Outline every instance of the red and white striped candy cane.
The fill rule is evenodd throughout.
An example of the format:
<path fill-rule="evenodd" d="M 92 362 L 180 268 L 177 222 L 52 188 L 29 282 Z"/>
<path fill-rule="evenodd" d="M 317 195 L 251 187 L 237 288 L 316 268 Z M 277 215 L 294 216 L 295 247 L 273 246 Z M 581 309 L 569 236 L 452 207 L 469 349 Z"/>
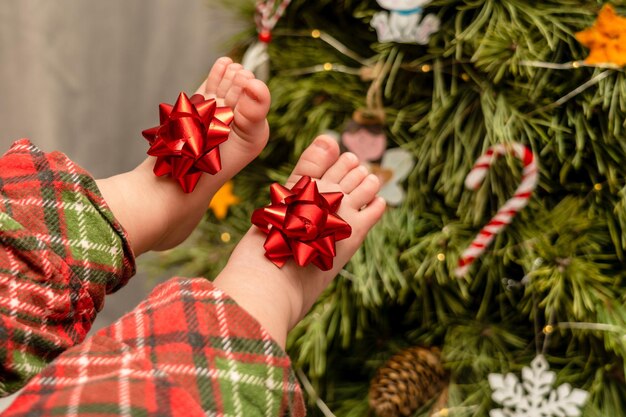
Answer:
<path fill-rule="evenodd" d="M 478 188 L 485 177 L 489 168 L 497 158 L 508 153 L 513 153 L 522 161 L 524 166 L 522 180 L 515 192 L 515 195 L 504 204 L 486 226 L 484 226 L 470 245 L 462 254 L 455 272 L 457 277 L 465 276 L 470 266 L 487 248 L 495 237 L 499 233 L 510 223 L 517 213 L 527 205 L 531 196 L 537 185 L 538 179 L 538 165 L 536 156 L 526 145 L 515 142 L 507 144 L 499 144 L 492 147 L 482 156 L 477 160 L 474 166 L 466 178 L 465 184 L 467 188 L 474 190 Z"/>
<path fill-rule="evenodd" d="M 251 45 L 243 55 L 241 63 L 245 69 L 252 71 L 259 80 L 266 81 L 270 78 L 270 58 L 268 52 L 268 46 L 271 41 L 272 35 L 272 31 L 280 18 L 284 13 L 291 1 L 292 0 L 283 0 L 276 6 L 276 0 L 257 0 L 256 7 L 255 19 L 258 35 L 258 40 Z"/>
<path fill-rule="evenodd" d="M 269 43 L 271 39 L 271 32 L 282 15 L 283 15 L 291 0 L 283 0 L 276 7 L 276 0 L 271 0 L 267 1 L 259 0 L 256 4 L 256 13 L 255 18 L 257 29 L 259 33 L 259 40 L 265 43 Z"/>

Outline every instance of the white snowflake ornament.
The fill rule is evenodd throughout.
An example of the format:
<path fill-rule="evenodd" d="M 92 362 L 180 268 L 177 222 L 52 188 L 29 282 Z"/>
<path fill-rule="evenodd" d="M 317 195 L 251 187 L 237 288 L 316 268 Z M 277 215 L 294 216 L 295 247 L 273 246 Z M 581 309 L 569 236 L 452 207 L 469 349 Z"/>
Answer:
<path fill-rule="evenodd" d="M 554 391 L 552 387 L 556 379 L 555 373 L 550 371 L 548 363 L 543 355 L 539 355 L 532 362 L 530 367 L 524 367 L 522 371 L 523 382 L 519 381 L 518 377 L 511 373 L 505 375 L 499 374 L 490 374 L 488 378 L 493 391 L 492 399 L 505 408 L 490 410 L 490 417 L 577 417 L 581 415 L 581 409 L 587 400 L 589 394 L 585 390 L 574 389 L 568 384 L 561 385 Z"/>

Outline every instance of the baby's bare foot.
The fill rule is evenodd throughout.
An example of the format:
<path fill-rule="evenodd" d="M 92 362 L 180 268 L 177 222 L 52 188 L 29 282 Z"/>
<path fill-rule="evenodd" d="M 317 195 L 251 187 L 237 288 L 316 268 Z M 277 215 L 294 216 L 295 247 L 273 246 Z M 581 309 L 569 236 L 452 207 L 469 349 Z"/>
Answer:
<path fill-rule="evenodd" d="M 266 145 L 269 135 L 269 130 L 266 118 L 270 103 L 269 91 L 264 83 L 255 79 L 253 74 L 228 58 L 220 58 L 212 68 L 207 79 L 196 92 L 208 98 L 217 98 L 218 104 L 233 107 L 234 115 L 229 140 L 219 146 L 223 169 L 214 175 L 204 174 L 193 193 L 184 193 L 178 183 L 170 177 L 156 177 L 153 172 L 155 158 L 149 157 L 133 171 L 96 182 L 116 217 L 127 231 L 131 244 L 136 255 L 152 250 L 162 250 L 174 247 L 186 239 L 200 221 L 208 206 L 211 199 L 220 187 L 254 159 Z"/>
<path fill-rule="evenodd" d="M 284 346 L 287 333 L 309 310 L 323 290 L 350 259 L 362 243 L 367 233 L 380 218 L 385 210 L 385 201 L 376 195 L 380 187 L 378 178 L 360 165 L 356 156 L 350 153 L 340 155 L 337 143 L 329 137 L 320 136 L 303 153 L 286 185 L 290 189 L 301 176 L 309 176 L 316 180 L 320 192 L 343 191 L 345 195 L 337 214 L 352 227 L 352 236 L 337 243 L 332 270 L 322 271 L 314 265 L 299 268 L 292 259 L 279 269 L 265 257 L 264 243 L 267 236 L 257 228 L 252 227 L 237 246 L 225 268 L 215 280 L 215 285 L 225 291 L 264 325 L 277 342 Z"/>

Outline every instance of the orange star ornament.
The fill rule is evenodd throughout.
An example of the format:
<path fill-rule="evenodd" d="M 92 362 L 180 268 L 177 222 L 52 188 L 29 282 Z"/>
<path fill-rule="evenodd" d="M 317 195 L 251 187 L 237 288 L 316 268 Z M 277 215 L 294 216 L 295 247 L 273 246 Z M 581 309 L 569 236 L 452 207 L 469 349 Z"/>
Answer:
<path fill-rule="evenodd" d="M 613 7 L 609 4 L 605 4 L 600 11 L 596 21 L 592 27 L 575 34 L 576 39 L 583 45 L 589 48 L 590 52 L 585 61 L 588 64 L 606 64 L 610 63 L 619 66 L 626 66 L 626 17 L 618 16 Z"/>
<path fill-rule="evenodd" d="M 233 181 L 227 181 L 217 192 L 212 199 L 210 203 L 209 207 L 213 212 L 217 219 L 222 220 L 227 216 L 228 210 L 231 205 L 240 204 L 240 198 L 233 194 Z"/>

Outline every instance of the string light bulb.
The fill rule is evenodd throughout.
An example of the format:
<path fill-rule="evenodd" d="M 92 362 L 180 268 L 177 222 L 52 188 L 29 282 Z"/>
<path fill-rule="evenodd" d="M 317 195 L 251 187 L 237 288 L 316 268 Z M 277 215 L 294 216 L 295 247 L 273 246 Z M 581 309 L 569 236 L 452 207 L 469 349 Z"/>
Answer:
<path fill-rule="evenodd" d="M 221 239 L 223 243 L 227 243 L 231 241 L 231 235 L 227 232 L 225 232 L 221 234 L 220 239 Z"/>
<path fill-rule="evenodd" d="M 321 31 L 317 29 L 313 29 L 311 32 L 311 34 L 312 38 L 317 39 L 321 37 Z"/>

